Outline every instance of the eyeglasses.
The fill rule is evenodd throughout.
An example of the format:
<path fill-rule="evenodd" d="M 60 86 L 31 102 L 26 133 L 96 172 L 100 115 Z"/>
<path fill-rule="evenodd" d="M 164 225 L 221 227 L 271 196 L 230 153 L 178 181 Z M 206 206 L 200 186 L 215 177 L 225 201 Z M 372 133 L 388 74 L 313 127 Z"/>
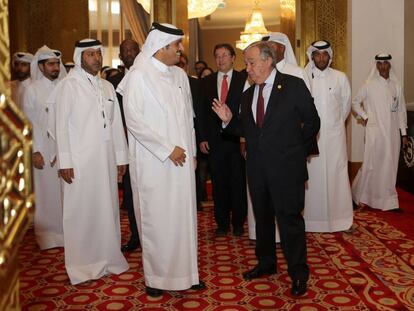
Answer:
<path fill-rule="evenodd" d="M 223 54 L 221 55 L 215 55 L 215 59 L 221 59 L 230 58 L 233 56 L 229 54 Z"/>

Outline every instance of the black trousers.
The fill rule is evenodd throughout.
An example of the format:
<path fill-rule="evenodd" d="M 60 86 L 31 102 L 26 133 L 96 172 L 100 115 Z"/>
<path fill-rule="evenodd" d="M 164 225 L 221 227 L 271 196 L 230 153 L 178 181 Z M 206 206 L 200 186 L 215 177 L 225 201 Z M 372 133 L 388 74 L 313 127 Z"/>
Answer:
<path fill-rule="evenodd" d="M 136 220 L 134 211 L 132 191 L 131 184 L 129 169 L 129 167 L 127 167 L 126 171 L 123 177 L 122 183 L 123 195 L 123 207 L 127 210 L 129 223 L 129 226 L 131 233 L 130 241 L 134 241 L 139 242 L 139 237 Z"/>
<path fill-rule="evenodd" d="M 197 206 L 199 207 L 201 203 L 201 201 L 203 201 L 207 200 L 207 193 L 206 184 L 208 176 L 208 159 L 207 155 L 203 154 L 200 151 L 197 155 L 197 166 L 195 174 L 196 178 L 196 190 Z"/>
<path fill-rule="evenodd" d="M 254 213 L 256 221 L 256 255 L 260 264 L 267 267 L 276 265 L 275 223 L 274 218 L 276 216 L 278 226 L 281 240 L 281 247 L 288 265 L 288 273 L 292 280 L 296 279 L 307 281 L 309 277 L 309 269 L 306 262 L 307 256 L 305 225 L 302 213 L 304 206 L 304 202 L 305 188 L 304 183 L 297 185 L 272 185 L 267 182 L 263 182 L 260 186 L 249 184 Z"/>
<path fill-rule="evenodd" d="M 209 166 L 213 189 L 214 211 L 215 219 L 218 227 L 222 229 L 228 230 L 231 222 L 233 229 L 243 227 L 247 213 L 247 207 L 245 162 L 239 151 L 229 150 L 211 150 L 209 158 Z"/>

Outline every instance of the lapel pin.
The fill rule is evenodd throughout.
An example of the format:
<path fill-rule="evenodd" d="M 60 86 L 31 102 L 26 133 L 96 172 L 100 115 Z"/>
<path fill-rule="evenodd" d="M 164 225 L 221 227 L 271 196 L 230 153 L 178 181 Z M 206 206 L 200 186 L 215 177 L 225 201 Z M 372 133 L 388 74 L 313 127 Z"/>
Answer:
<path fill-rule="evenodd" d="M 279 90 L 283 88 L 282 87 L 279 83 L 279 85 L 277 85 L 277 87 Z"/>

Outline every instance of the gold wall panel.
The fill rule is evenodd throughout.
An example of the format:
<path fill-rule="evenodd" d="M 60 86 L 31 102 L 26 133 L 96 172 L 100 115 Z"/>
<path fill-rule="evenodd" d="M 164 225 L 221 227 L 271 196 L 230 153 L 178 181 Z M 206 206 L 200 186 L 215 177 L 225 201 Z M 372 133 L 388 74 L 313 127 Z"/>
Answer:
<path fill-rule="evenodd" d="M 33 197 L 31 159 L 31 134 L 29 122 L 23 114 L 10 99 L 10 90 L 7 83 L 10 79 L 9 62 L 10 64 L 8 16 L 8 0 L 0 0 L 0 310 L 19 310 L 19 289 L 17 255 L 19 246 L 30 222 L 33 209 Z"/>
<path fill-rule="evenodd" d="M 189 28 L 188 11 L 187 0 L 176 0 L 175 3 L 176 3 L 175 16 L 176 16 L 175 21 L 175 25 L 179 28 L 183 30 L 184 34 L 183 42 L 184 50 L 188 57 L 189 51 Z"/>
<path fill-rule="evenodd" d="M 153 0 L 153 21 L 155 21 L 161 23 L 173 23 L 173 0 Z"/>
<path fill-rule="evenodd" d="M 314 41 L 323 39 L 328 41 L 331 43 L 334 53 L 332 67 L 345 72 L 347 69 L 347 0 L 301 0 L 301 46 L 300 50 L 301 56 L 301 66 L 304 66 L 307 62 L 306 49 Z"/>
<path fill-rule="evenodd" d="M 296 34 L 296 1 L 294 0 L 281 0 L 280 3 L 280 8 L 281 12 L 280 17 L 280 32 L 281 32 L 287 35 L 293 48 L 296 46 L 295 40 Z"/>
<path fill-rule="evenodd" d="M 61 0 L 57 1 L 43 0 L 9 0 L 10 18 L 10 49 L 11 53 L 21 50 L 35 53 L 38 48 L 45 44 L 62 52 L 64 62 L 72 61 L 75 41 L 85 38 L 89 36 L 89 21 L 88 0 Z"/>

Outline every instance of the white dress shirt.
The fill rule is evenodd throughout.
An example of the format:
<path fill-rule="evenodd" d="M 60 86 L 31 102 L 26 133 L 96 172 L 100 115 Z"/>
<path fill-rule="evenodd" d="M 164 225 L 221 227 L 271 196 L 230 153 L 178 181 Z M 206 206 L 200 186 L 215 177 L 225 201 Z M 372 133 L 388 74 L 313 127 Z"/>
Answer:
<path fill-rule="evenodd" d="M 266 111 L 268 103 L 271 93 L 276 74 L 276 69 L 273 69 L 272 71 L 265 81 L 266 84 L 263 89 L 264 106 L 265 112 L 266 114 Z M 257 103 L 259 91 L 259 86 L 257 83 L 255 86 L 252 104 L 252 111 L 255 122 L 256 120 Z"/>
<path fill-rule="evenodd" d="M 221 88 L 223 80 L 224 75 L 227 75 L 227 78 L 228 90 L 230 89 L 230 85 L 233 71 L 233 69 L 231 69 L 226 73 L 224 73 L 220 71 L 218 71 L 217 78 L 217 86 L 218 96 L 220 101 L 222 100 L 221 97 Z"/>

